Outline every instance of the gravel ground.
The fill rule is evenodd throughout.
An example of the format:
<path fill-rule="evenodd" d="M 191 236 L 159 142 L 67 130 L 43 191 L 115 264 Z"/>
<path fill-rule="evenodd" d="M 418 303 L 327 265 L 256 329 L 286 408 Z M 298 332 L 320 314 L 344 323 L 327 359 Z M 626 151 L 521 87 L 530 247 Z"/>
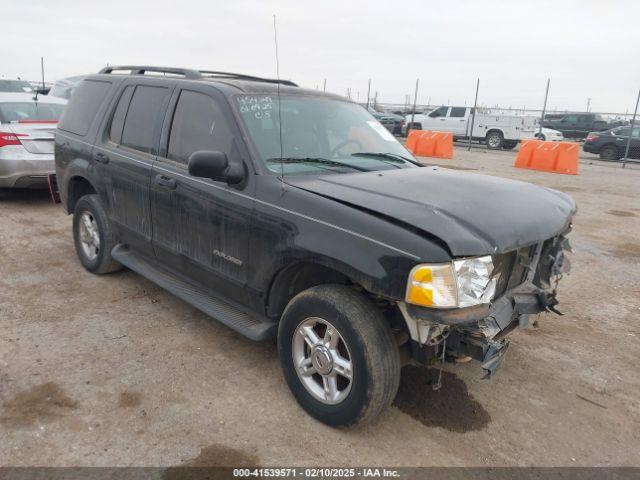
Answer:
<path fill-rule="evenodd" d="M 640 165 L 621 166 L 582 158 L 578 177 L 513 169 L 514 153 L 456 148 L 455 161 L 424 159 L 447 167 L 529 181 L 568 192 L 580 205 L 571 237 L 575 249 L 572 274 L 562 281 L 560 293 L 562 316 L 541 315 L 538 328 L 514 332 L 508 357 L 495 380 L 482 380 L 478 363 L 446 365 L 442 389 L 435 393 L 430 386 L 434 371 L 406 366 L 396 404 L 373 426 L 349 430 L 329 428 L 313 420 L 298 407 L 283 381 L 274 343 L 255 343 L 243 338 L 130 271 L 99 277 L 85 272 L 75 257 L 71 235 L 71 219 L 42 192 L 0 192 L 0 465 L 107 466 L 233 465 L 413 466 L 422 465 L 532 465 L 545 466 L 640 465 L 640 375 L 637 368 L 640 345 Z"/>

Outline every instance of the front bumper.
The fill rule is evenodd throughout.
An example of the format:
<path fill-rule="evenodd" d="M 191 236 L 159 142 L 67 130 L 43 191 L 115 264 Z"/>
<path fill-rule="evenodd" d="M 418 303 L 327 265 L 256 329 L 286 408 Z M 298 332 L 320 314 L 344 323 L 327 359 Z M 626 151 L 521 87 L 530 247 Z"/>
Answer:
<path fill-rule="evenodd" d="M 504 283 L 509 287 L 489 304 L 457 309 L 436 309 L 416 306 L 400 302 L 398 306 L 406 322 L 411 340 L 411 353 L 414 360 L 427 365 L 437 363 L 444 353 L 454 357 L 470 357 L 481 362 L 486 374 L 485 378 L 491 377 L 502 363 L 509 345 L 507 335 L 517 328 L 526 328 L 530 323 L 531 316 L 547 311 L 557 313 L 556 285 L 562 273 L 568 272 L 569 266 L 564 254 L 571 249 L 563 234 L 528 248 L 529 256 L 517 256 L 518 264 L 512 266 L 511 274 L 517 284 Z"/>

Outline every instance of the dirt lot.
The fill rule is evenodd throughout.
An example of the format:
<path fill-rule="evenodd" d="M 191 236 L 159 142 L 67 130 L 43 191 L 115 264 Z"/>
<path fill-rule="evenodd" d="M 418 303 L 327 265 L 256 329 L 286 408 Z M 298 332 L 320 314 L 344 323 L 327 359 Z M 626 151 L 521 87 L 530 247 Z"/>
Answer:
<path fill-rule="evenodd" d="M 582 159 L 578 177 L 513 169 L 513 152 L 456 149 L 455 161 L 430 161 L 448 167 L 519 179 L 562 190 L 574 196 L 580 206 L 571 240 L 574 246 L 573 273 L 561 282 L 560 307 L 566 316 L 542 315 L 537 329 L 515 332 L 506 362 L 494 381 L 482 381 L 479 364 L 447 365 L 441 392 L 433 392 L 429 384 L 434 372 L 406 367 L 396 404 L 373 426 L 351 430 L 331 429 L 311 419 L 295 403 L 284 382 L 273 343 L 252 343 L 130 271 L 99 277 L 86 273 L 76 259 L 71 238 L 71 220 L 43 194 L 28 192 L 0 193 L 0 465 L 236 465 L 437 465 L 528 465 L 551 466 L 602 465 L 640 465 L 640 319 L 640 164 L 623 170 L 617 165 Z"/>

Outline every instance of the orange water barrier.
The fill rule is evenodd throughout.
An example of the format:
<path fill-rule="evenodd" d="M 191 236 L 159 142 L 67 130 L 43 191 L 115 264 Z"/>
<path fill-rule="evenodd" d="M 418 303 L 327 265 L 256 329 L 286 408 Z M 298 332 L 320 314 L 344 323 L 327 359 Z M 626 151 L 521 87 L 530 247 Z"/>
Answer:
<path fill-rule="evenodd" d="M 565 142 L 553 142 L 537 140 L 526 140 L 521 142 L 519 150 L 514 166 L 518 168 L 523 168 L 535 170 L 574 175 L 578 174 L 578 165 L 579 145 L 575 143 Z"/>
<path fill-rule="evenodd" d="M 453 133 L 421 130 L 410 130 L 405 145 L 407 149 L 417 156 L 449 159 L 453 159 Z"/>

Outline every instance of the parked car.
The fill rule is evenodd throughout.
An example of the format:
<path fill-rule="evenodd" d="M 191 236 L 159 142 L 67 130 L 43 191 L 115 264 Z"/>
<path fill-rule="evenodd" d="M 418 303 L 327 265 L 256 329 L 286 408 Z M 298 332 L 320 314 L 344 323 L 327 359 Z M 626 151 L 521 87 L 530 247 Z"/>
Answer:
<path fill-rule="evenodd" d="M 337 95 L 299 88 L 294 83 L 226 73 L 136 66 L 110 67 L 81 81 L 60 121 L 55 139 L 56 170 L 62 205 L 73 217 L 73 237 L 78 258 L 87 271 L 103 275 L 126 266 L 254 341 L 276 338 L 284 376 L 297 401 L 310 415 L 330 425 L 349 425 L 377 418 L 394 399 L 399 384 L 401 359 L 439 366 L 446 355 L 473 357 L 491 376 L 503 361 L 511 329 L 528 325 L 530 315 L 555 309 L 557 280 L 566 269 L 567 236 L 577 206 L 567 194 L 521 182 L 422 165 L 361 106 Z M 146 75 L 165 71 L 173 76 Z"/>
<path fill-rule="evenodd" d="M 523 123 L 521 133 L 521 139 L 538 139 L 544 141 L 563 141 L 564 137 L 562 133 L 556 130 L 544 127 L 540 128 L 540 118 L 532 116 L 523 116 Z"/>
<path fill-rule="evenodd" d="M 609 122 L 603 118 L 600 114 L 590 113 L 569 113 L 559 117 L 551 118 L 547 114 L 542 123 L 543 127 L 551 128 L 560 131 L 566 138 L 585 139 L 590 132 L 604 131 L 621 125 L 621 122 Z"/>
<path fill-rule="evenodd" d="M 50 90 L 48 94 L 53 97 L 57 97 L 67 99 L 71 98 L 74 89 L 81 80 L 85 78 L 85 75 L 80 75 L 57 80 Z"/>
<path fill-rule="evenodd" d="M 382 112 L 375 110 L 372 106 L 368 106 L 368 111 L 384 126 L 394 135 L 401 135 L 404 122 L 404 117 L 388 112 Z"/>
<path fill-rule="evenodd" d="M 603 132 L 590 132 L 587 137 L 583 146 L 584 151 L 590 153 L 599 154 L 600 158 L 606 160 L 618 160 L 624 157 L 629 137 L 630 126 L 614 128 Z M 634 125 L 631 137 L 629 152 L 629 158 L 640 159 L 640 125 Z"/>
<path fill-rule="evenodd" d="M 477 112 L 473 124 L 472 140 L 484 143 L 491 149 L 513 149 L 521 139 L 523 118 L 519 116 Z M 406 130 L 414 129 L 419 130 L 433 130 L 453 133 L 454 140 L 468 139 L 471 123 L 470 118 L 474 109 L 470 107 L 458 107 L 442 106 L 424 114 L 407 115 L 405 120 Z"/>
<path fill-rule="evenodd" d="M 48 183 L 48 175 L 54 173 L 54 134 L 57 122 L 67 101 L 40 96 L 35 101 L 33 93 L 0 93 L 0 188 L 19 188 L 46 187 Z"/>
<path fill-rule="evenodd" d="M 13 93 L 30 93 L 34 91 L 34 90 L 30 83 L 24 80 L 16 79 L 0 78 L 0 92 Z"/>

